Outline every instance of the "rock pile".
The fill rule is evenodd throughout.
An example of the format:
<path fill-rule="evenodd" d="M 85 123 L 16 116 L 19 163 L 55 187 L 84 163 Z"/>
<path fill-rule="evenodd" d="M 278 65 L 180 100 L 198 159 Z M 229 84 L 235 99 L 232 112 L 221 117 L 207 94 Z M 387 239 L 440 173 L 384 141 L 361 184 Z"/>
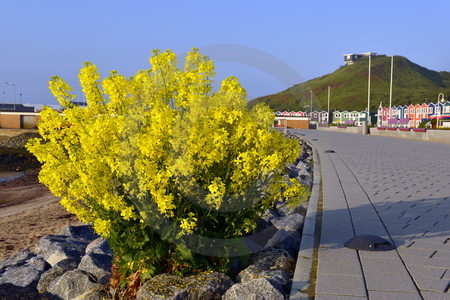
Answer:
<path fill-rule="evenodd" d="M 185 277 L 168 274 L 161 274 L 144 283 L 137 295 L 137 299 L 222 299 L 231 300 L 254 299 L 287 299 L 290 292 L 293 274 L 301 239 L 301 232 L 306 212 L 306 204 L 291 209 L 282 203 L 276 203 L 274 209 L 268 210 L 259 223 L 259 232 L 264 232 L 262 238 L 256 234 L 245 238 L 247 243 L 254 253 L 250 255 L 248 267 L 240 270 L 234 281 L 224 274 L 216 272 L 207 272 Z M 108 285 L 111 274 L 113 254 L 106 241 L 99 238 L 88 225 L 66 227 L 57 235 L 50 235 L 42 237 L 36 253 L 26 250 L 13 257 L 0 262 L 0 299 L 105 299 L 112 298 L 114 293 Z M 311 165 L 311 150 L 307 145 L 303 145 L 303 153 L 295 165 L 289 166 L 290 176 L 298 178 L 305 184 L 312 182 Z"/>
<path fill-rule="evenodd" d="M 0 139 L 0 170 L 19 171 L 30 169 L 36 169 L 40 167 L 40 164 L 34 156 L 25 149 L 26 144 L 30 138 L 35 138 L 41 136 L 36 132 L 27 132 L 22 134 L 4 139 Z"/>
<path fill-rule="evenodd" d="M 40 136 L 38 132 L 25 132 L 25 133 L 2 140 L 0 140 L 0 148 L 17 149 L 23 149 L 28 141 L 28 140 L 32 138 L 36 138 L 40 137 Z"/>
<path fill-rule="evenodd" d="M 57 235 L 45 235 L 41 240 L 36 253 L 26 250 L 21 252 L 15 256 L 0 262 L 0 299 L 75 299 L 89 294 L 94 299 L 101 299 L 105 297 L 104 287 L 108 282 L 111 275 L 112 257 L 112 252 L 106 242 L 98 237 L 89 225 L 69 226 L 65 228 Z"/>

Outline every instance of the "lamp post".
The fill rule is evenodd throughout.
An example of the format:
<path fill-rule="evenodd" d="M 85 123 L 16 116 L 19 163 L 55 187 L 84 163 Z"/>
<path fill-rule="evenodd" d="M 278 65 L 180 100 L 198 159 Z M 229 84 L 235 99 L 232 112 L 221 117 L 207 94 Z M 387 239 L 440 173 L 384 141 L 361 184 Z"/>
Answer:
<path fill-rule="evenodd" d="M 14 112 L 16 109 L 16 85 L 12 83 L 8 82 L 5 82 L 5 84 L 9 85 L 14 86 Z"/>
<path fill-rule="evenodd" d="M 371 125 L 370 114 L 370 104 L 371 88 L 370 83 L 371 85 L 371 58 L 372 54 L 370 52 L 369 54 L 369 59 L 368 76 L 368 97 L 367 114 L 367 119 L 368 125 Z"/>
<path fill-rule="evenodd" d="M 439 127 L 439 120 L 437 110 L 439 108 L 439 104 L 441 101 L 442 105 L 445 101 L 445 97 L 443 93 L 439 93 L 438 96 L 438 98 L 436 106 L 436 129 L 440 128 Z M 442 115 L 441 109 L 439 109 L 439 115 Z M 443 105 L 442 108 L 443 110 Z"/>
<path fill-rule="evenodd" d="M 329 121 L 330 119 L 330 98 L 331 88 L 332 87 L 328 86 L 328 103 L 327 118 L 327 125 L 331 123 Z"/>
<path fill-rule="evenodd" d="M 389 111 L 389 118 L 392 119 L 392 98 L 393 80 L 393 70 L 394 54 L 391 58 L 391 68 L 390 85 L 390 94 Z"/>

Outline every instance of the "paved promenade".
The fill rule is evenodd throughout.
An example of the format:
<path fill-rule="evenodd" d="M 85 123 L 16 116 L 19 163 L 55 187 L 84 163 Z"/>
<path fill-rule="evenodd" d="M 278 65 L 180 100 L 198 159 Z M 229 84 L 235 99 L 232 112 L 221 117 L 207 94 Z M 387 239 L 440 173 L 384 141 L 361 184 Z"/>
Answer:
<path fill-rule="evenodd" d="M 323 208 L 321 233 L 318 257 L 318 269 L 315 293 L 315 299 L 450 299 L 450 145 L 383 137 L 308 130 L 295 130 L 291 132 L 300 133 L 316 147 L 320 162 L 321 171 Z M 375 235 L 385 238 L 396 246 L 396 250 L 386 251 L 359 251 L 346 248 L 343 244 L 351 238 L 359 235 Z M 336 153 L 325 153 L 331 149 Z"/>

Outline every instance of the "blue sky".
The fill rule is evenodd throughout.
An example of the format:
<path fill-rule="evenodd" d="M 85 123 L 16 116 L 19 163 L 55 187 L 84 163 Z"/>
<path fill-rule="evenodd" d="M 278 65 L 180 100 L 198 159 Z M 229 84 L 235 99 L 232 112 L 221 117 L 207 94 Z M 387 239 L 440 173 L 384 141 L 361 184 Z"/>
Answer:
<path fill-rule="evenodd" d="M 440 71 L 450 71 L 450 0 L 415 1 L 326 1 L 322 0 L 308 1 L 200 1 L 88 0 L 0 0 L 0 103 L 14 102 L 14 87 L 3 82 L 16 84 L 17 102 L 41 104 L 57 104 L 48 90 L 48 79 L 55 74 L 62 77 L 72 85 L 76 94 L 81 95 L 77 75 L 84 61 L 90 61 L 97 65 L 103 75 L 107 75 L 111 69 L 128 76 L 135 74 L 137 70 L 149 68 L 148 59 L 152 49 L 171 49 L 182 56 L 193 47 L 197 47 L 216 62 L 217 82 L 230 75 L 238 76 L 251 98 L 278 92 L 294 84 L 333 72 L 343 64 L 343 53 L 374 52 L 390 55 L 401 55 L 429 69 Z"/>

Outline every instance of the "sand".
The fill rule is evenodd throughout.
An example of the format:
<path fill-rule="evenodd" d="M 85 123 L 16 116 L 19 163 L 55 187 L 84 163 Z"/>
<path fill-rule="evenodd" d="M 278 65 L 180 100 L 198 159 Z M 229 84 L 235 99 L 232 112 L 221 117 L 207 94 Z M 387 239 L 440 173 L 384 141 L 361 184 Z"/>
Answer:
<path fill-rule="evenodd" d="M 69 225 L 77 225 L 81 224 L 74 215 L 69 213 L 58 203 L 59 199 L 50 193 L 46 187 L 39 183 L 37 177 L 38 171 L 32 171 L 27 173 L 22 177 L 9 182 L 0 183 L 0 260 L 13 256 L 21 251 L 29 248 L 33 251 L 38 244 L 41 237 L 50 234 L 58 234 L 61 229 Z"/>

